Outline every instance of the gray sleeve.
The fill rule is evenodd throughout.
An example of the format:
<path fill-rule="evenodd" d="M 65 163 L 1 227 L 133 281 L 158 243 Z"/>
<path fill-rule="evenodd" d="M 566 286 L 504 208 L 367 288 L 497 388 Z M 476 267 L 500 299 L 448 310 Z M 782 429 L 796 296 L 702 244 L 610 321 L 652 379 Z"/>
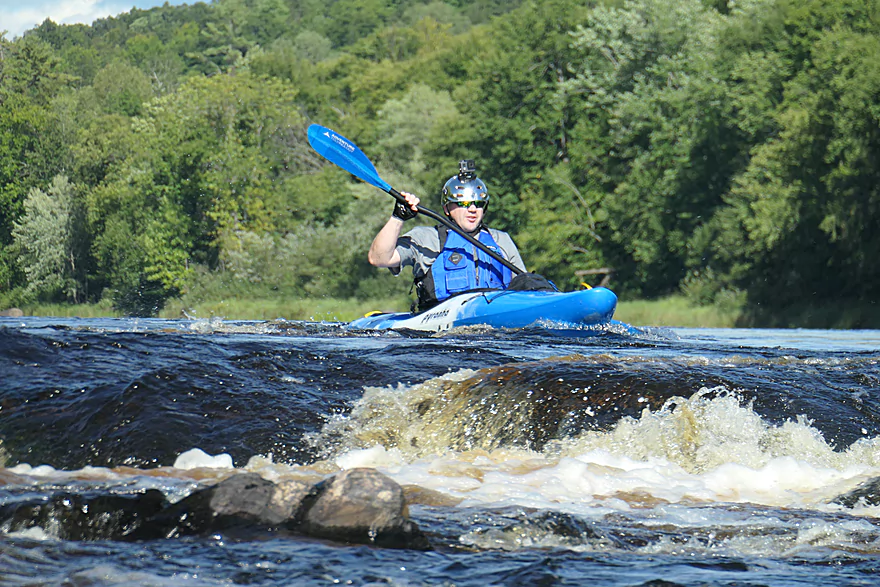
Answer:
<path fill-rule="evenodd" d="M 502 250 L 509 261 L 524 272 L 527 272 L 524 263 L 516 246 L 509 234 L 505 232 L 492 229 L 490 229 L 490 233 L 495 241 Z"/>
<path fill-rule="evenodd" d="M 402 267 L 410 265 L 413 269 L 413 275 L 417 278 L 425 275 L 439 253 L 439 236 L 435 227 L 421 226 L 414 228 L 402 236 L 398 238 L 396 249 L 402 262 L 399 267 L 391 268 L 394 275 L 398 275 Z"/>

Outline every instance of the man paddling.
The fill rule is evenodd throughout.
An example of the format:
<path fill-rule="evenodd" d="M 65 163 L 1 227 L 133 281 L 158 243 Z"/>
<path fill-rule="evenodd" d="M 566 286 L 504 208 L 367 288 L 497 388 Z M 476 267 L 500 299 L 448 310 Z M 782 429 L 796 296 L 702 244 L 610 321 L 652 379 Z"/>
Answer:
<path fill-rule="evenodd" d="M 376 236 L 369 250 L 368 259 L 373 266 L 389 268 L 394 275 L 398 275 L 403 266 L 411 265 L 418 299 L 418 310 L 423 311 L 453 295 L 467 291 L 483 289 L 505 289 L 511 284 L 512 274 L 511 269 L 478 248 L 456 232 L 441 224 L 435 227 L 419 226 L 400 236 L 404 222 L 416 216 L 420 199 L 409 193 L 401 192 L 408 205 L 396 201 L 392 216 Z M 444 214 L 463 231 L 479 241 L 525 273 L 525 267 L 515 244 L 508 233 L 486 227 L 483 220 L 489 197 L 485 184 L 477 177 L 473 160 L 462 160 L 459 166 L 459 173 L 444 184 L 441 195 Z"/>

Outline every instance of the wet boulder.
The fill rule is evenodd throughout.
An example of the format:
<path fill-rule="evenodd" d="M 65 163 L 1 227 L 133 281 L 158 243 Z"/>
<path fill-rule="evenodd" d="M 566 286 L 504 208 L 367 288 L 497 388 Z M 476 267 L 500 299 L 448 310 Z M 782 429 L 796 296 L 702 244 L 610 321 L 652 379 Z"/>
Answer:
<path fill-rule="evenodd" d="M 409 519 L 403 489 L 390 478 L 372 469 L 351 469 L 314 485 L 293 480 L 274 483 L 254 474 L 235 474 L 212 486 L 200 489 L 171 505 L 159 490 L 149 490 L 142 494 L 126 496 L 60 493 L 47 500 L 22 501 L 0 507 L 0 526 L 12 532 L 40 527 L 62 539 L 81 540 L 152 540 L 220 533 L 240 539 L 258 537 L 267 531 L 290 533 L 346 543 L 368 544 L 388 548 L 431 549 L 428 540 L 415 523 Z"/>
<path fill-rule="evenodd" d="M 255 474 L 235 474 L 214 485 L 194 492 L 185 498 L 159 512 L 151 518 L 132 536 L 136 539 L 166 538 L 260 528 L 284 526 L 295 519 L 305 497 L 314 490 L 313 486 L 295 481 L 288 481 L 276 484 Z"/>
<path fill-rule="evenodd" d="M 396 482 L 376 470 L 367 468 L 357 468 L 344 471 L 316 486 L 317 495 L 304 514 L 299 530 L 307 535 L 341 542 L 373 544 L 390 548 L 431 549 L 428 541 L 416 524 L 409 520 L 403 490 Z"/>
<path fill-rule="evenodd" d="M 853 508 L 860 504 L 867 506 L 875 506 L 880 505 L 880 476 L 864 482 L 859 485 L 854 489 L 848 492 L 835 497 L 832 502 L 848 508 Z"/>

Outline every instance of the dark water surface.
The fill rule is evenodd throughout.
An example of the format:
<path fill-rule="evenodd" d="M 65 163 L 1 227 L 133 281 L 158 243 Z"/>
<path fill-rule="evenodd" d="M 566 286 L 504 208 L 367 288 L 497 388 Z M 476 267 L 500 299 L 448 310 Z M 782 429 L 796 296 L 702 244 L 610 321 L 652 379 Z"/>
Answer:
<path fill-rule="evenodd" d="M 0 318 L 0 506 L 71 492 L 131 496 L 155 487 L 173 500 L 236 472 L 255 472 L 270 480 L 315 479 L 355 466 L 375 467 L 406 487 L 412 517 L 429 536 L 435 550 L 421 552 L 341 545 L 268 533 L 246 539 L 223 536 L 134 542 L 60 540 L 51 525 L 17 532 L 0 526 L 0 585 L 694 585 L 880 585 L 880 508 L 869 501 L 843 505 L 835 499 L 880 474 L 880 331 L 645 329 L 642 333 L 471 329 L 436 335 L 351 332 L 333 323 Z"/>

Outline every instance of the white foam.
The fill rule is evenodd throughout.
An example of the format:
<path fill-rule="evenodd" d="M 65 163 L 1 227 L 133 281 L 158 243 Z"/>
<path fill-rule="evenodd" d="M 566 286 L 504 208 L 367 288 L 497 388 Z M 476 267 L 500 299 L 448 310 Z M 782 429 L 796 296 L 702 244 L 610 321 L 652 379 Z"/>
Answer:
<path fill-rule="evenodd" d="M 193 448 L 179 455 L 175 461 L 173 467 L 177 469 L 188 470 L 199 468 L 234 469 L 232 457 L 226 453 L 222 453 L 218 455 L 212 456 L 198 448 Z"/>
<path fill-rule="evenodd" d="M 48 465 L 39 465 L 35 467 L 25 463 L 23 463 L 10 468 L 9 469 L 10 472 L 20 475 L 24 475 L 36 477 L 47 477 L 59 475 L 59 471 Z"/>
<path fill-rule="evenodd" d="M 11 472 L 18 475 L 43 478 L 51 478 L 61 480 L 71 478 L 81 479 L 85 478 L 102 479 L 111 479 L 118 478 L 118 475 L 110 469 L 102 467 L 85 466 L 82 469 L 70 471 L 61 470 L 48 465 L 44 465 L 32 466 L 26 463 L 22 463 L 8 469 Z"/>
<path fill-rule="evenodd" d="M 335 459 L 336 465 L 342 470 L 363 467 L 375 468 L 382 467 L 386 468 L 401 465 L 404 461 L 399 449 L 391 449 L 389 450 L 382 446 L 375 446 L 368 449 L 353 450 L 343 454 Z"/>
<path fill-rule="evenodd" d="M 468 463 L 469 473 L 464 479 L 457 475 L 453 456 L 448 455 L 443 469 L 432 468 L 431 476 L 426 476 L 423 464 L 415 463 L 387 472 L 402 482 L 413 483 L 465 499 L 464 506 L 518 506 L 555 509 L 587 515 L 599 514 L 609 509 L 628 510 L 633 503 L 656 500 L 672 503 L 750 503 L 770 506 L 835 508 L 827 505 L 831 498 L 849 490 L 865 475 L 863 469 L 856 468 L 843 471 L 814 465 L 788 457 L 776 458 L 760 469 L 729 462 L 704 473 L 694 474 L 673 463 L 660 459 L 640 462 L 622 459 L 624 466 L 619 468 L 596 462 L 609 461 L 607 453 L 590 453 L 575 458 L 565 457 L 555 462 L 547 461 L 543 467 L 521 473 L 510 469 L 506 463 L 486 464 Z"/>
<path fill-rule="evenodd" d="M 38 541 L 45 541 L 56 540 L 57 538 L 48 533 L 46 530 L 38 526 L 32 527 L 17 531 L 8 533 L 9 536 L 14 537 Z"/>
<path fill-rule="evenodd" d="M 463 499 L 463 505 L 517 505 L 589 513 L 608 507 L 624 510 L 642 501 L 676 503 L 752 503 L 770 506 L 832 508 L 831 498 L 851 490 L 860 482 L 880 474 L 880 439 L 863 438 L 844 451 L 835 450 L 804 416 L 780 424 L 772 423 L 755 412 L 750 402 L 723 388 L 701 389 L 689 397 L 673 397 L 655 412 L 647 408 L 637 417 L 624 417 L 608 430 L 587 432 L 549 442 L 541 453 L 508 446 L 480 450 L 478 442 L 461 443 L 462 435 L 470 435 L 501 433 L 512 425 L 502 414 L 487 413 L 483 404 L 471 405 L 468 390 L 454 387 L 476 373 L 460 372 L 409 387 L 368 388 L 349 416 L 333 419 L 317 438 L 338 449 L 331 459 L 338 467 L 370 466 L 382 469 L 402 483 L 424 487 Z M 421 405 L 433 411 L 423 417 Z"/>

